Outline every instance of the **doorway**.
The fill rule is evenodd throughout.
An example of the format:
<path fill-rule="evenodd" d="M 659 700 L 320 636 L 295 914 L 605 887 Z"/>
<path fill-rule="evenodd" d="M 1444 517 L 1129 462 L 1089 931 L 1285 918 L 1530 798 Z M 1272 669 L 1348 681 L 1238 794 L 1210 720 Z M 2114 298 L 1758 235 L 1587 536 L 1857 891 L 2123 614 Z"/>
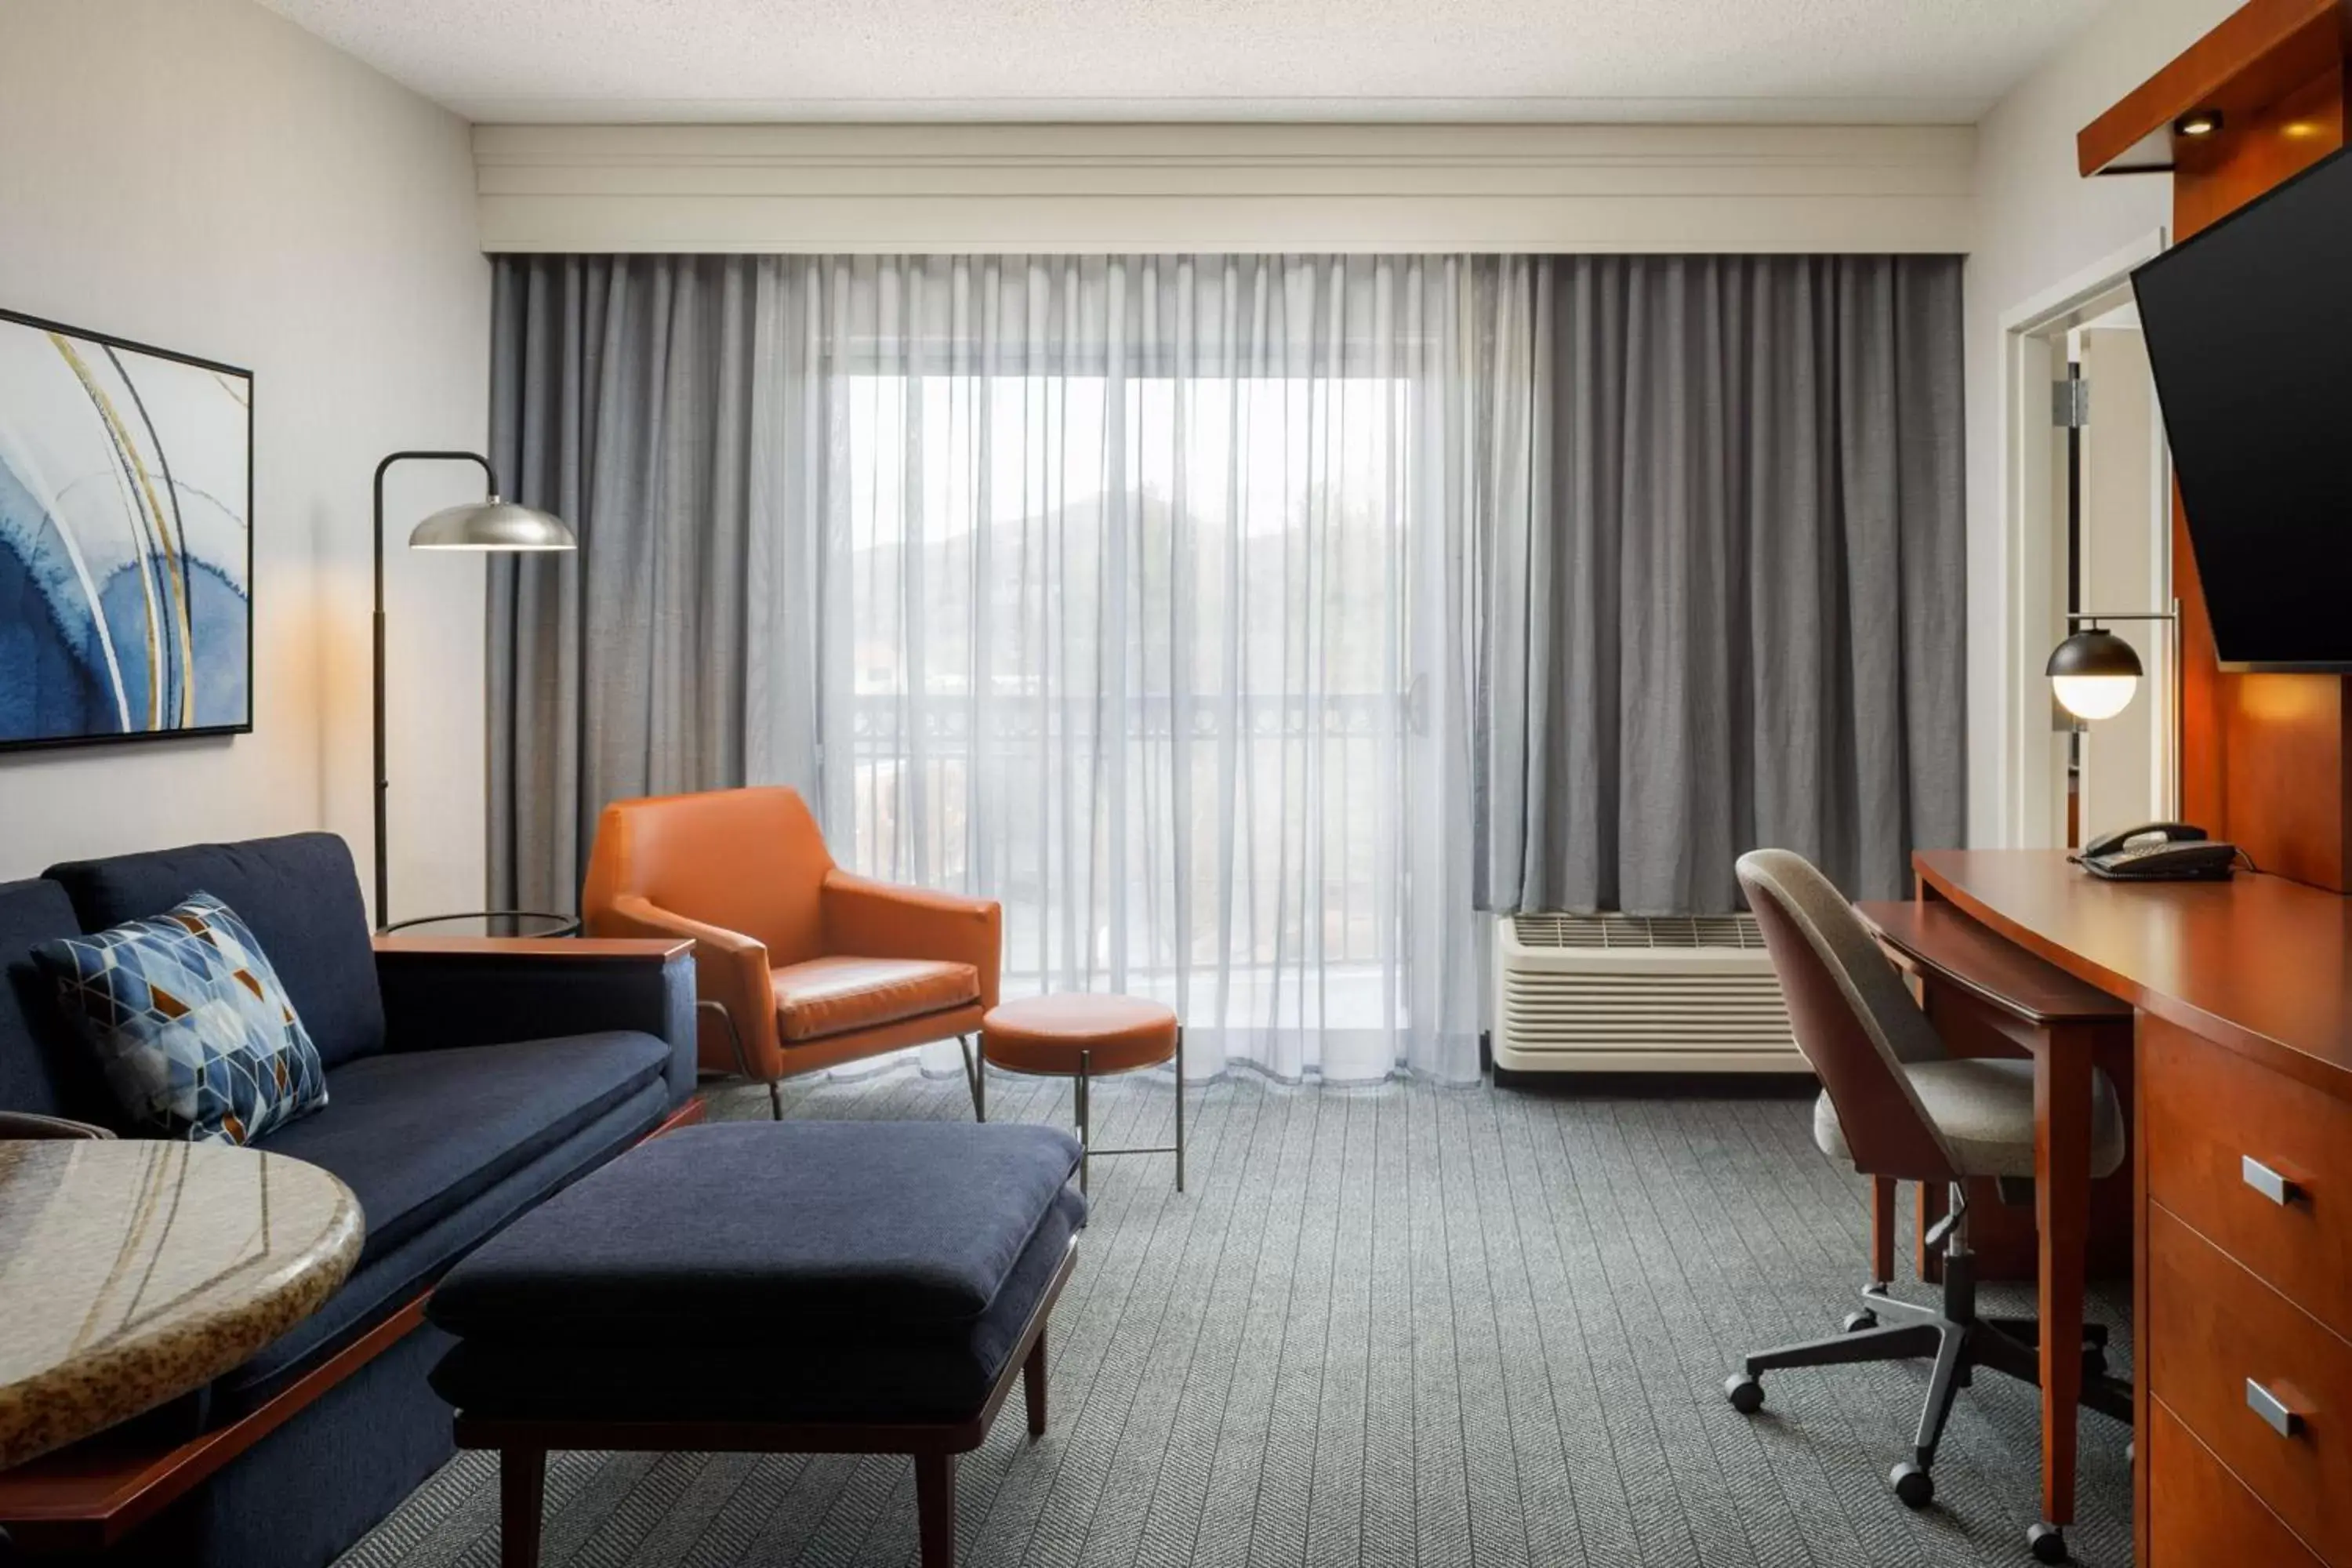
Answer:
<path fill-rule="evenodd" d="M 2067 443 L 2067 609 L 2074 614 L 2162 612 L 2169 604 L 2168 457 L 2146 344 L 2135 304 L 2126 302 L 2068 332 L 2069 422 L 2060 433 Z M 2089 837 L 2172 816 L 2169 708 L 2171 637 L 2168 623 L 2120 620 L 2105 624 L 2137 650 L 2147 677 L 2137 696 L 2120 712 L 2094 725 L 2073 720 L 2065 730 L 2066 847 L 2078 847 Z"/>
<path fill-rule="evenodd" d="M 2027 847 L 2075 847 L 2091 837 L 2174 815 L 2171 631 L 2166 621 L 2102 621 L 2138 652 L 2145 678 L 2131 702 L 2115 717 L 2086 725 L 2056 704 L 2043 669 L 2051 651 L 2078 623 L 2069 616 L 2147 615 L 2170 609 L 2168 453 L 2128 272 L 2163 248 L 2158 236 L 2009 320 L 2008 538 L 2011 548 L 2007 708 L 2011 769 L 2005 841 Z"/>

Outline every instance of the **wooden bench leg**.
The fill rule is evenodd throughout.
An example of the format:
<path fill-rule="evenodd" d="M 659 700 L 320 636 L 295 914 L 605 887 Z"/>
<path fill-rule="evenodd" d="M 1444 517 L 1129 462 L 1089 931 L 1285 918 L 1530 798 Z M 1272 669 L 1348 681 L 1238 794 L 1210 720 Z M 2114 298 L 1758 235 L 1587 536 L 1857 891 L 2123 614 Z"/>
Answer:
<path fill-rule="evenodd" d="M 1045 1329 L 1041 1326 L 1033 1348 L 1024 1366 L 1024 1389 L 1029 1435 L 1033 1439 L 1044 1436 L 1047 1425 L 1047 1373 Z"/>
<path fill-rule="evenodd" d="M 500 1450 L 500 1568 L 539 1568 L 543 1517 L 545 1450 L 510 1447 Z"/>
<path fill-rule="evenodd" d="M 944 1453 L 927 1453 L 915 1455 L 920 1568 L 954 1568 L 956 1534 L 955 1455 Z"/>

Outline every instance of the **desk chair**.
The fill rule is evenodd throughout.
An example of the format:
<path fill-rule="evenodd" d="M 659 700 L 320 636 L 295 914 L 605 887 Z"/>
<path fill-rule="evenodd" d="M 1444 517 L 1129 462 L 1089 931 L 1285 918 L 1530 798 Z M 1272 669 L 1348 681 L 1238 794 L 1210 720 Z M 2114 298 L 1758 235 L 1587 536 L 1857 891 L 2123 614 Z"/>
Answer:
<path fill-rule="evenodd" d="M 1948 1184 L 1953 1206 L 1925 1240 L 1943 1256 L 1943 1300 L 1937 1310 L 1894 1299 L 1885 1280 L 1871 1282 L 1842 1334 L 1750 1355 L 1725 1385 L 1731 1405 L 1745 1415 L 1762 1408 L 1764 1373 L 1783 1369 L 1930 1357 L 1932 1368 L 1912 1458 L 1893 1467 L 1889 1480 L 1898 1499 L 1916 1510 L 1933 1500 L 1932 1465 L 1957 1393 L 1980 1366 L 2035 1384 L 2039 1371 L 2033 1321 L 1979 1317 L 1963 1179 L 1976 1175 L 2031 1184 L 2035 1152 L 2034 1092 L 2031 1062 L 1952 1057 L 1853 907 L 1816 868 L 1792 852 L 1765 848 L 1741 857 L 1736 869 L 1783 986 L 1797 1042 L 1825 1086 L 1813 1115 L 1818 1146 L 1867 1175 Z M 2125 1123 L 2114 1085 L 2096 1076 L 2091 1175 L 2111 1174 L 2126 1155 Z M 2085 1325 L 2084 1405 L 2129 1422 L 2130 1389 L 2104 1376 L 2104 1327 Z M 2028 1531 L 2029 1547 L 2040 1562 L 2066 1561 L 2063 1532 L 2044 1521 Z"/>

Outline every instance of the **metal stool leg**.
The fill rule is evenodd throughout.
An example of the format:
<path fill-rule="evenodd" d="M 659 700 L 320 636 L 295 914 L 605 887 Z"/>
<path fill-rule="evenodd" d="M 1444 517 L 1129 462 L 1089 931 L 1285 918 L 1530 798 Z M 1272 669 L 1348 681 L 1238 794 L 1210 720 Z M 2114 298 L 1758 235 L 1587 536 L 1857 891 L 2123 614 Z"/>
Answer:
<path fill-rule="evenodd" d="M 1081 1157 L 1079 1168 L 1081 1194 L 1086 1194 L 1088 1189 L 1090 1136 L 1089 1113 L 1090 1049 L 1081 1049 L 1079 1056 L 1079 1067 L 1074 1088 L 1075 1111 L 1081 1149 Z"/>
<path fill-rule="evenodd" d="M 1185 1074 L 1183 1032 L 1180 1025 L 1178 1029 L 1174 1062 L 1175 1084 L 1174 1141 L 1175 1148 L 1175 1186 L 1180 1194 L 1184 1192 L 1185 1163 L 1184 1110 Z"/>

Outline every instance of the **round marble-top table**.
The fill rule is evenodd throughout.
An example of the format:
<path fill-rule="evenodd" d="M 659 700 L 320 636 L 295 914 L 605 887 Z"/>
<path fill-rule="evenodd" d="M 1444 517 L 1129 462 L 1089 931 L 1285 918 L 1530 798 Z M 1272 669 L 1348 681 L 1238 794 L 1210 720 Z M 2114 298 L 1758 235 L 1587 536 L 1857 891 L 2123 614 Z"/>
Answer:
<path fill-rule="evenodd" d="M 364 1226 L 356 1198 L 335 1176 L 299 1161 L 226 1145 L 157 1141 L 0 1141 L 0 1469 L 15 1465 L 154 1407 L 228 1371 L 319 1307 L 343 1280 L 360 1253 Z"/>

